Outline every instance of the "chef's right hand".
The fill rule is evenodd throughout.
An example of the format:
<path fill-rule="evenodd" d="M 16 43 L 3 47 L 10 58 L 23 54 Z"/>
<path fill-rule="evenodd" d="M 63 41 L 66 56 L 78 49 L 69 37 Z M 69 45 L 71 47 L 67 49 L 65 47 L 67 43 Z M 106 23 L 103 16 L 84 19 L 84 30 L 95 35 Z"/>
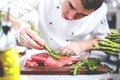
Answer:
<path fill-rule="evenodd" d="M 32 30 L 30 25 L 26 23 L 22 23 L 24 24 L 21 24 L 20 28 L 17 32 L 18 43 L 20 43 L 20 44 L 29 48 L 39 49 L 42 50 L 43 49 L 45 44 L 42 38 L 41 38 Z"/>

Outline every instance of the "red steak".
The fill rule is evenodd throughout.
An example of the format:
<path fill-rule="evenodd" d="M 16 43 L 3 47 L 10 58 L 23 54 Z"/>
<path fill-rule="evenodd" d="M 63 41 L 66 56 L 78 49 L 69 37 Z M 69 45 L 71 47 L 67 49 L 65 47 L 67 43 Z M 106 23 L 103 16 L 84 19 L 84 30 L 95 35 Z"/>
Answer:
<path fill-rule="evenodd" d="M 31 59 L 33 60 L 26 60 L 25 66 L 39 66 L 37 65 L 41 63 L 45 66 L 50 67 L 62 67 L 63 66 L 72 64 L 78 61 L 79 61 L 79 59 L 66 56 L 60 56 L 61 59 L 60 60 L 56 60 L 52 58 L 52 57 L 47 54 L 49 53 L 44 53 L 46 52 L 38 54 L 31 55 Z"/>
<path fill-rule="evenodd" d="M 50 67 L 62 67 L 62 66 L 71 64 L 76 62 L 80 60 L 79 59 L 66 56 L 59 56 L 62 58 L 60 60 L 56 60 L 49 56 L 44 63 L 45 66 Z"/>
<path fill-rule="evenodd" d="M 38 66 L 38 64 L 34 61 L 27 59 L 25 63 L 26 68 L 27 67 L 31 67 Z"/>
<path fill-rule="evenodd" d="M 31 59 L 36 62 L 39 63 L 45 62 L 45 60 L 49 57 L 48 53 L 44 52 L 45 53 L 34 54 L 36 55 L 31 55 Z"/>

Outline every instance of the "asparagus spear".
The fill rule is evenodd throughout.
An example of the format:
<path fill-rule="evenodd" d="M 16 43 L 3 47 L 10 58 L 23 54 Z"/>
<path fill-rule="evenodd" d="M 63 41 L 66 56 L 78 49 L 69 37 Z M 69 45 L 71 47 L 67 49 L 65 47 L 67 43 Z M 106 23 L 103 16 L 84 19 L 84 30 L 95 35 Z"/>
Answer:
<path fill-rule="evenodd" d="M 36 29 L 32 22 L 29 22 L 30 26 L 31 24 L 31 29 L 34 31 L 40 36 L 40 32 L 37 30 Z"/>
<path fill-rule="evenodd" d="M 49 54 L 50 56 L 57 60 L 60 60 L 60 56 L 56 55 L 53 51 L 54 50 L 50 49 L 46 44 L 44 47 L 44 48 Z"/>
<path fill-rule="evenodd" d="M 101 41 L 107 43 L 107 44 L 118 45 L 118 44 L 107 39 L 101 39 L 97 40 L 100 42 Z"/>
<path fill-rule="evenodd" d="M 110 34 L 118 34 L 119 35 L 118 31 L 116 29 L 112 29 L 112 27 L 110 30 Z"/>
<path fill-rule="evenodd" d="M 54 53 L 56 52 L 51 49 L 46 45 L 45 44 L 44 48 L 49 54 L 51 57 L 57 60 L 60 60 L 60 56 L 59 56 Z M 40 34 L 41 33 L 37 30 L 36 29 L 32 22 L 29 22 L 30 26 L 31 24 L 31 29 L 34 31 L 41 37 Z"/>
<path fill-rule="evenodd" d="M 93 45 L 95 50 L 99 50 L 104 52 L 108 54 L 116 55 L 117 48 L 108 47 L 104 46 L 97 45 Z"/>
<path fill-rule="evenodd" d="M 110 29 L 110 33 L 108 33 L 108 34 L 105 38 L 110 40 L 111 41 L 119 43 L 118 42 L 119 36 L 120 36 L 118 31 L 115 29 Z"/>
<path fill-rule="evenodd" d="M 113 42 L 109 42 L 105 40 L 99 40 L 98 45 L 99 43 L 99 45 L 104 47 L 105 45 L 105 47 L 118 48 L 119 46 L 117 43 Z"/>
<path fill-rule="evenodd" d="M 116 51 L 118 49 L 114 48 L 108 47 L 96 45 L 94 45 L 94 49 L 99 50 L 103 50 L 112 51 Z"/>
<path fill-rule="evenodd" d="M 61 56 L 70 56 L 72 55 L 67 53 L 65 54 L 64 54 L 60 52 L 53 50 L 52 50 L 54 54 Z"/>
<path fill-rule="evenodd" d="M 114 51 L 103 50 L 104 52 L 108 54 L 114 55 L 118 54 L 116 53 L 117 51 L 118 50 Z"/>
<path fill-rule="evenodd" d="M 115 40 L 110 40 L 112 41 L 118 44 L 119 44 L 119 39 L 113 39 Z"/>

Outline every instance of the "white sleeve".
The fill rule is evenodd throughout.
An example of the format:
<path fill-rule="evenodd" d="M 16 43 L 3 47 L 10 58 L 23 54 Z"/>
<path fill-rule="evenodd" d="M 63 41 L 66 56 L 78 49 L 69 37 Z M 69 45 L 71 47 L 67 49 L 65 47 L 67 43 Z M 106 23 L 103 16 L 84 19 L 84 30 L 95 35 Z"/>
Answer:
<path fill-rule="evenodd" d="M 0 11 L 6 6 L 9 1 L 10 0 L 0 0 Z"/>
<path fill-rule="evenodd" d="M 37 8 L 37 4 L 38 5 L 40 0 L 10 0 L 6 7 L 2 10 L 5 11 L 7 11 L 8 7 L 10 7 L 10 12 L 15 18 L 19 18 L 32 11 L 32 10 Z"/>
<path fill-rule="evenodd" d="M 108 23 L 106 17 L 104 17 L 102 21 L 101 19 L 101 22 L 97 25 L 96 29 L 92 32 L 92 36 L 95 37 L 99 38 L 104 39 L 105 36 L 109 33 L 110 33 L 110 29 L 108 25 Z"/>

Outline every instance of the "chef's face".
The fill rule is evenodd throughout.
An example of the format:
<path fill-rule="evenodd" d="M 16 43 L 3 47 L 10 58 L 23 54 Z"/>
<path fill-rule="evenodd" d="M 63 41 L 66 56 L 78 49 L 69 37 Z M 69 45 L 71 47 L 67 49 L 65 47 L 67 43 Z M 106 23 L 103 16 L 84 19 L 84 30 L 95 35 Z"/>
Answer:
<path fill-rule="evenodd" d="M 89 14 L 93 12 L 93 11 L 91 8 L 90 10 L 84 9 L 84 7 L 82 5 L 81 0 L 63 0 L 62 7 L 62 14 L 63 18 L 65 18 L 67 20 L 71 20 L 80 19 L 84 17 L 89 15 Z"/>

